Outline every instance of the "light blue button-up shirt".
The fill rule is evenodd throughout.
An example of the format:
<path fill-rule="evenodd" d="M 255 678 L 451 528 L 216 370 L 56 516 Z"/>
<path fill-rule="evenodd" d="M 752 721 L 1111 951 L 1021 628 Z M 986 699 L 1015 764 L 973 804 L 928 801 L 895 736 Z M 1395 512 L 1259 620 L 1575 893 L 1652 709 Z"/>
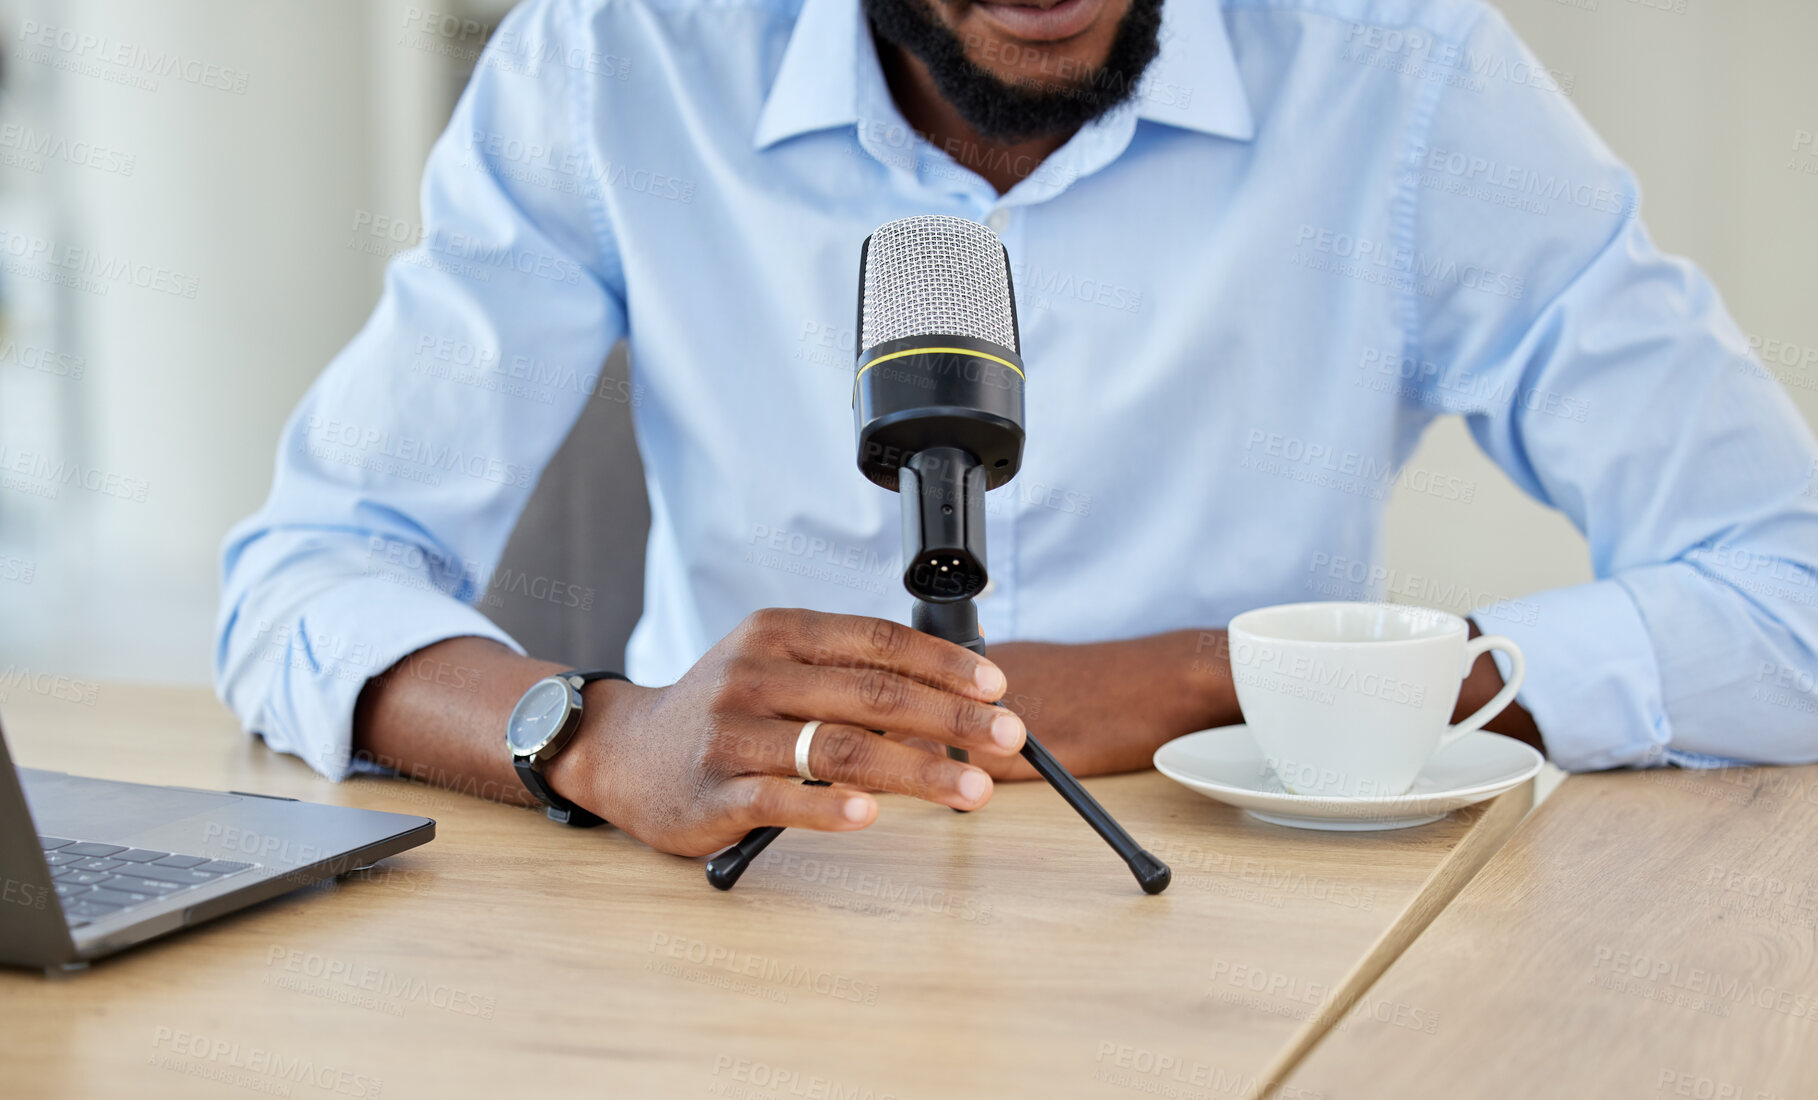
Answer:
<path fill-rule="evenodd" d="M 857 473 L 850 406 L 858 244 L 879 223 L 924 212 L 978 219 L 998 230 L 1013 260 L 1027 373 L 1027 456 L 1019 478 L 991 494 L 987 527 L 994 589 L 979 605 L 988 638 L 1084 642 L 1222 624 L 1242 609 L 1282 602 L 1383 595 L 1383 508 L 1393 490 L 1468 497 L 1470 483 L 1404 465 L 1428 423 L 1456 412 L 1510 478 L 1585 532 L 1597 580 L 1477 609 L 1484 630 L 1514 637 L 1528 658 L 1524 703 L 1562 766 L 1580 769 L 1724 759 L 1818 761 L 1818 445 L 1698 270 L 1656 251 L 1638 218 L 1636 182 L 1573 110 L 1564 79 L 1537 62 L 1490 7 L 1475 0 L 1168 0 L 1161 53 L 1134 99 L 1086 127 L 1003 197 L 971 169 L 967 148 L 938 149 L 912 131 L 892 104 L 858 0 L 531 0 L 502 22 L 425 171 L 422 243 L 392 262 L 373 318 L 313 386 L 283 433 L 270 500 L 228 537 L 216 663 L 220 692 L 248 728 L 334 777 L 348 773 L 353 703 L 365 680 L 421 646 L 459 634 L 510 640 L 474 607 L 540 472 L 590 400 L 602 399 L 597 371 L 616 340 L 629 340 L 651 515 L 644 613 L 628 648 L 629 675 L 645 685 L 672 682 L 752 609 L 780 604 L 906 620 L 897 498 Z"/>

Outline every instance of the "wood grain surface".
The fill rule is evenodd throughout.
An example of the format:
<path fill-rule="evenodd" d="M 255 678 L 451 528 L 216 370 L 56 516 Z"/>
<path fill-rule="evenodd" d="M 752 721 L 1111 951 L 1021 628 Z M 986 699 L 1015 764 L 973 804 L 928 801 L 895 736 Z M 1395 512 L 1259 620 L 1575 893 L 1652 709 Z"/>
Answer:
<path fill-rule="evenodd" d="M 1610 773 L 1569 777 L 1371 990 L 1368 998 L 1391 1006 L 1412 1006 L 1437 1021 L 1431 1032 L 1374 1016 L 1328 1035 L 1288 1081 L 1333 1098 L 1599 1097 L 1721 1100 L 1807 1100 L 1818 1093 L 1818 767 Z"/>
<path fill-rule="evenodd" d="M 1342 1010 L 1510 833 L 1532 796 L 1529 787 L 1423 828 L 1379 833 L 1317 833 L 1263 824 L 1149 773 L 1089 781 L 1093 793 L 1176 872 L 1171 890 L 1148 898 L 1099 839 L 1043 784 L 1005 784 L 985 811 L 968 815 L 888 797 L 877 825 L 857 835 L 785 834 L 730 894 L 709 889 L 700 863 L 657 854 L 611 829 L 574 831 L 484 799 L 379 777 L 332 784 L 238 732 L 232 717 L 202 690 L 104 685 L 86 703 L 17 692 L 3 704 L 7 736 L 18 764 L 118 779 L 262 792 L 436 817 L 438 839 L 364 874 L 305 889 L 61 978 L 0 972 L 0 1051 L 8 1095 L 393 1097 L 518 1095 L 729 1098 L 1172 1097 L 1211 1100 L 1255 1095 L 1305 1048 Z"/>

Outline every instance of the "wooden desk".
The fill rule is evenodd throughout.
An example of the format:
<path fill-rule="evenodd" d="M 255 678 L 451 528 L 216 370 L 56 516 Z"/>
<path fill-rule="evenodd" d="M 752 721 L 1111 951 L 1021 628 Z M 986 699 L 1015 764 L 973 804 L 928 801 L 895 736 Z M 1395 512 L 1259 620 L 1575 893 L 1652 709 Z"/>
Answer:
<path fill-rule="evenodd" d="M 1366 996 L 1366 1001 L 1417 1007 L 1440 1020 L 1431 1036 L 1369 1018 L 1328 1035 L 1289 1081 L 1334 1097 L 1587 1097 L 1725 1100 L 1795 1100 L 1818 1092 L 1818 767 L 1622 773 L 1570 777 Z"/>
<path fill-rule="evenodd" d="M 879 824 L 859 835 L 786 834 L 730 894 L 709 889 L 699 863 L 656 854 L 612 830 L 566 831 L 532 813 L 394 780 L 360 779 L 334 786 L 239 734 L 231 717 L 201 690 L 104 686 L 93 706 L 16 693 L 5 705 L 6 731 L 19 764 L 148 782 L 250 790 L 436 817 L 439 838 L 365 876 L 313 887 L 53 981 L 31 972 L 0 972 L 0 1050 L 8 1096 L 236 1096 L 214 1076 L 248 1089 L 327 1098 L 555 1095 L 745 1098 L 1244 1097 L 1320 1033 L 1336 1005 L 1376 975 L 1505 839 L 1532 802 L 1527 788 L 1429 827 L 1379 834 L 1309 833 L 1258 823 L 1150 773 L 1090 781 L 1092 792 L 1176 872 L 1169 892 L 1143 896 L 1119 860 L 1042 784 L 1010 784 L 973 816 L 887 798 Z"/>

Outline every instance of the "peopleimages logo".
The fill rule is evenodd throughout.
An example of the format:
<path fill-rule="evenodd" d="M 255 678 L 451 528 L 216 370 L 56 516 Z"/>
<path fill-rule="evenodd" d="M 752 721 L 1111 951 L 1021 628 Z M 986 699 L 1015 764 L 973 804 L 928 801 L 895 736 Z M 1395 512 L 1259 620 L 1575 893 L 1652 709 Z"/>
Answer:
<path fill-rule="evenodd" d="M 37 565 L 36 561 L 8 555 L 0 555 L 0 581 L 6 581 L 29 585 L 34 583 L 36 579 Z"/>
<path fill-rule="evenodd" d="M 421 334 L 416 341 L 412 373 L 552 405 L 560 394 L 567 393 L 638 407 L 643 403 L 644 386 L 628 378 L 613 378 L 602 368 L 584 372 L 565 362 L 550 362 L 516 352 L 505 362 L 497 348 L 455 338 Z"/>
<path fill-rule="evenodd" d="M 897 919 L 901 909 L 915 909 L 982 924 L 990 924 L 994 919 L 991 902 L 939 888 L 895 879 L 881 873 L 867 870 L 855 871 L 849 867 L 823 860 L 795 855 L 780 855 L 767 859 L 764 864 L 767 872 L 798 880 L 817 887 L 831 887 L 881 902 L 892 909 L 886 913 L 886 919 Z"/>
<path fill-rule="evenodd" d="M 1424 254 L 1414 249 L 1302 223 L 1296 235 L 1296 249 L 1308 249 L 1332 259 L 1319 264 L 1306 265 L 1418 292 L 1424 296 L 1433 296 L 1440 286 L 1452 285 L 1519 301 L 1525 292 L 1525 280 L 1519 275 L 1495 271 L 1480 265 Z M 1381 278 L 1367 278 L 1374 273 L 1381 273 Z"/>
<path fill-rule="evenodd" d="M 878 988 L 874 983 L 810 966 L 661 932 L 654 932 L 649 947 L 651 964 L 671 960 L 708 971 L 721 971 L 730 976 L 755 979 L 783 988 L 771 992 L 793 990 L 811 992 L 842 1001 L 869 1006 L 877 1004 Z"/>
<path fill-rule="evenodd" d="M 22 44 L 18 55 L 27 61 L 156 91 L 156 78 L 170 77 L 195 86 L 241 94 L 247 90 L 247 72 L 183 56 L 175 51 L 155 50 L 122 39 L 26 19 L 21 22 L 18 39 Z"/>
<path fill-rule="evenodd" d="M 1474 502 L 1476 483 L 1469 479 L 1417 468 L 1398 467 L 1392 459 L 1261 429 L 1251 429 L 1246 438 L 1239 467 L 1377 500 L 1385 500 L 1392 486 L 1401 485 L 1416 493 L 1464 504 Z"/>
<path fill-rule="evenodd" d="M 404 479 L 439 485 L 441 472 L 464 475 L 479 480 L 528 488 L 532 476 L 528 467 L 431 440 L 394 435 L 389 429 L 310 415 L 305 422 L 307 448 L 312 457 L 382 472 Z"/>
<path fill-rule="evenodd" d="M 1747 1004 L 1797 1019 L 1818 1017 L 1818 1000 L 1807 993 L 1755 982 L 1751 979 L 1716 972 L 1605 945 L 1597 945 L 1593 953 L 1593 970 L 1620 977 L 1638 979 L 1652 986 L 1663 986 L 1668 990 L 1703 996 L 1720 1004 L 1738 1005 Z"/>
<path fill-rule="evenodd" d="M 1483 52 L 1459 42 L 1441 40 L 1420 29 L 1377 26 L 1359 23 L 1351 26 L 1344 55 L 1347 60 L 1401 71 L 1410 62 L 1424 67 L 1411 70 L 1416 74 L 1430 78 L 1444 72 L 1456 78 L 1447 82 L 1480 93 L 1493 80 L 1571 97 L 1577 80 L 1573 74 L 1548 68 L 1528 57 Z M 1392 63 L 1390 59 L 1399 59 L 1401 64 Z"/>
<path fill-rule="evenodd" d="M 1795 132 L 1791 150 L 1786 169 L 1805 174 L 1818 176 L 1818 154 L 1818 137 L 1812 130 L 1800 129 Z"/>
<path fill-rule="evenodd" d="M 40 453 L 25 451 L 10 451 L 0 444 L 0 486 L 47 499 L 55 499 L 64 487 L 73 487 L 105 496 L 140 503 L 146 502 L 149 487 L 147 481 L 66 460 L 54 460 Z"/>
<path fill-rule="evenodd" d="M 1133 313 L 1140 312 L 1144 297 L 1143 290 L 1106 280 L 1077 275 L 1072 272 L 1019 262 L 1012 262 L 1012 278 L 1020 296 L 1034 301 L 1050 296 L 1096 305 L 1114 311 Z"/>
<path fill-rule="evenodd" d="M 1610 185 L 1572 179 L 1569 175 L 1530 168 L 1454 149 L 1421 144 L 1414 147 L 1408 156 L 1409 163 L 1421 171 L 1471 184 L 1479 184 L 1545 203 L 1559 202 L 1604 214 L 1625 215 L 1635 211 L 1639 204 L 1637 196 L 1621 191 Z M 1536 212 L 1546 213 L 1544 206 Z"/>
<path fill-rule="evenodd" d="M 443 269 L 489 282 L 492 269 L 502 269 L 570 285 L 580 285 L 583 269 L 567 258 L 518 249 L 463 233 L 439 229 L 429 229 L 408 219 L 361 210 L 354 211 L 349 248 L 385 257 L 397 256 L 401 250 L 421 246 Z"/>
<path fill-rule="evenodd" d="M 403 1015 L 403 1004 L 419 1003 L 461 1015 L 491 1020 L 497 1011 L 495 997 L 369 965 L 365 965 L 276 944 L 268 952 L 267 973 L 261 983 L 315 995 L 338 988 L 349 995 L 346 999 L 330 996 L 325 998 L 379 1009 L 393 1016 Z"/>
<path fill-rule="evenodd" d="M 32 172 L 42 172 L 46 161 L 59 161 L 122 176 L 132 176 L 136 161 L 134 155 L 94 143 L 41 133 L 17 123 L 0 124 L 0 161 Z"/>
<path fill-rule="evenodd" d="M 45 886 L 8 878 L 0 879 L 0 903 L 15 905 L 25 908 L 41 910 L 47 907 L 51 889 Z"/>
<path fill-rule="evenodd" d="M 481 170 L 492 171 L 520 181 L 569 193 L 579 193 L 583 187 L 602 187 L 624 190 L 684 204 L 693 203 L 696 182 L 645 167 L 591 159 L 581 150 L 556 148 L 525 141 L 512 134 L 473 130 L 467 147 L 477 160 L 469 160 L 469 166 Z"/>
<path fill-rule="evenodd" d="M 1423 706 L 1426 700 L 1426 685 L 1325 662 L 1302 653 L 1289 653 L 1270 646 L 1241 641 L 1232 644 L 1230 658 L 1234 679 L 1240 684 L 1257 686 L 1301 697 L 1310 697 L 1299 686 L 1315 689 L 1311 697 L 1334 691 L 1416 707 Z"/>
<path fill-rule="evenodd" d="M 1265 1098 L 1269 1100 L 1324 1100 L 1324 1093 L 1289 1084 L 1270 1085 L 1254 1074 L 1229 1070 L 1221 1066 L 1168 1052 L 1105 1040 L 1098 1042 L 1092 1080 L 1162 1097 L 1189 1100 L 1211 1095 L 1226 1095 L 1243 1098 Z"/>
<path fill-rule="evenodd" d="M 82 356 L 33 345 L 22 345 L 10 340 L 0 344 L 0 366 L 12 364 L 21 368 L 80 382 L 86 371 L 86 361 Z"/>
<path fill-rule="evenodd" d="M 6 271 L 11 274 L 104 296 L 113 285 L 124 283 L 137 288 L 194 300 L 199 292 L 199 280 L 176 270 L 108 255 L 44 238 L 0 231 L 0 255 L 6 260 Z"/>
<path fill-rule="evenodd" d="M 716 1084 L 708 1092 L 727 1097 L 759 1097 L 759 1089 L 777 1097 L 802 1097 L 811 1100 L 896 1100 L 894 1094 L 877 1092 L 870 1088 L 847 1084 L 837 1079 L 749 1059 L 723 1055 L 715 1057 L 714 1077 L 725 1075 L 750 1088 L 740 1091 L 722 1088 Z"/>
<path fill-rule="evenodd" d="M 1485 617 L 1531 626 L 1539 622 L 1539 606 L 1529 600 L 1511 598 L 1486 590 L 1474 589 L 1467 583 L 1426 574 L 1399 571 L 1384 564 L 1321 552 L 1315 552 L 1310 561 L 1305 588 L 1326 598 L 1346 600 L 1388 598 L 1393 602 L 1445 609 L 1481 620 Z"/>
<path fill-rule="evenodd" d="M 312 1058 L 287 1055 L 257 1046 L 248 1046 L 161 1025 L 155 1029 L 150 1064 L 196 1076 L 215 1077 L 225 1071 L 238 1071 L 297 1084 L 309 1084 L 355 1100 L 377 1100 L 381 1094 L 383 1080 L 328 1064 L 318 1064 Z M 193 1061 L 187 1064 L 171 1057 L 177 1054 Z M 226 1076 L 224 1080 L 242 1084 L 238 1078 Z"/>
<path fill-rule="evenodd" d="M 26 666 L 10 664 L 0 670 L 0 703 L 7 702 L 15 691 L 22 690 L 54 700 L 93 706 L 98 699 L 99 683 L 60 674 L 37 672 Z"/>
<path fill-rule="evenodd" d="M 1591 407 L 1589 400 L 1531 386 L 1517 386 L 1502 372 L 1443 367 L 1437 361 L 1420 359 L 1392 349 L 1368 348 L 1361 355 L 1358 384 L 1382 393 L 1393 387 L 1398 394 L 1417 400 L 1430 392 L 1443 399 L 1454 399 L 1494 409 L 1515 408 L 1583 423 L 1588 417 Z M 1369 374 L 1375 374 L 1388 385 L 1365 384 Z"/>

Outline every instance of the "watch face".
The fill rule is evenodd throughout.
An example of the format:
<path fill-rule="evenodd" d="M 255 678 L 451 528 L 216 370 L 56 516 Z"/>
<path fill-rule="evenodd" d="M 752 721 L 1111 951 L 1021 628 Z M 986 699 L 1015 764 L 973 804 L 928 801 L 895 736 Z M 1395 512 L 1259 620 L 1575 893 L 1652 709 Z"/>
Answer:
<path fill-rule="evenodd" d="M 524 695 L 514 709 L 508 723 L 507 742 L 514 755 L 531 755 L 545 746 L 561 729 L 567 717 L 570 703 L 570 688 L 564 682 L 552 678 L 539 682 Z"/>

